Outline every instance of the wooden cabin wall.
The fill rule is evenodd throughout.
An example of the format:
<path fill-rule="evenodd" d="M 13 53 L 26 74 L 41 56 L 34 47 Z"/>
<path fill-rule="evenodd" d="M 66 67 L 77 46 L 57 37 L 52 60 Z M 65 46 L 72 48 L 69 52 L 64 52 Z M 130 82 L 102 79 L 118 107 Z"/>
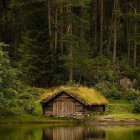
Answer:
<path fill-rule="evenodd" d="M 52 101 L 46 104 L 45 105 L 43 108 L 43 114 L 47 116 L 52 116 L 53 114 L 53 102 Z"/>
<path fill-rule="evenodd" d="M 78 102 L 76 102 L 76 108 L 75 115 L 83 115 L 85 112 L 85 106 Z"/>
<path fill-rule="evenodd" d="M 46 104 L 45 105 L 43 108 L 43 114 L 47 116 L 52 116 L 50 115 L 59 116 L 63 116 L 78 115 L 83 115 L 83 114 L 85 110 L 85 108 L 83 104 L 82 104 L 78 101 L 72 97 L 63 92 L 63 93 L 57 96 Z"/>
<path fill-rule="evenodd" d="M 90 113 L 99 112 L 104 112 L 105 110 L 105 105 L 91 105 L 93 106 L 88 106 L 86 107 L 87 113 L 92 114 Z"/>

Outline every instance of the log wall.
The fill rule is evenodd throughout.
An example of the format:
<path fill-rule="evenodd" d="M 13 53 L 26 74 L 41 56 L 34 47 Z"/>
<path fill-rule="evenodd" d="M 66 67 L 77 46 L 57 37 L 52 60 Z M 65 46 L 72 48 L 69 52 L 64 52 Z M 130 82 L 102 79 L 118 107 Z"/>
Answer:
<path fill-rule="evenodd" d="M 83 115 L 85 109 L 83 108 L 85 108 L 84 105 L 79 102 L 70 96 L 64 93 L 61 94 L 53 99 L 53 100 L 46 104 L 43 109 L 44 115 L 51 116 L 51 115 L 56 116 L 63 116 L 61 117 L 66 116 L 79 115 Z"/>
<path fill-rule="evenodd" d="M 79 116 L 87 114 L 91 114 L 95 112 L 104 112 L 105 110 L 105 105 L 99 105 L 101 106 L 97 105 L 87 106 L 83 105 L 83 104 L 67 94 L 68 93 L 63 92 L 62 93 L 58 95 L 54 98 L 45 104 L 43 106 L 43 114 L 47 116 L 57 116 L 64 117 Z"/>

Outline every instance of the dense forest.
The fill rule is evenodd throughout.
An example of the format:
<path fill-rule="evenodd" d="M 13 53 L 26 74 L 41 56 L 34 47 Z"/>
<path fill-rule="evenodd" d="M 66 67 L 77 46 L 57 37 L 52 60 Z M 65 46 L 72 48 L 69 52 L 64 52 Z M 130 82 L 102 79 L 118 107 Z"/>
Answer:
<path fill-rule="evenodd" d="M 71 85 L 76 84 L 89 86 L 93 86 L 104 94 L 107 98 L 118 99 L 124 99 L 136 104 L 135 105 L 135 111 L 140 113 L 140 32 L 140 0 L 1 0 L 0 3 L 0 103 L 1 113 L 5 114 L 5 109 L 7 105 L 7 113 L 16 113 L 24 108 L 27 113 L 31 113 L 34 109 L 35 100 L 39 95 L 40 92 L 45 88 L 68 84 Z"/>

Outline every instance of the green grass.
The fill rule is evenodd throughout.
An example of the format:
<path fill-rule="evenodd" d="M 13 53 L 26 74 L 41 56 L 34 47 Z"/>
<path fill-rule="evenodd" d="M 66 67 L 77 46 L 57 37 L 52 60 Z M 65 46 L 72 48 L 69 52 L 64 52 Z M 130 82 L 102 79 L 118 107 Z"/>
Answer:
<path fill-rule="evenodd" d="M 73 119 L 63 118 L 58 118 L 52 117 L 54 118 L 50 117 L 42 116 L 37 116 L 26 114 L 21 115 L 23 116 L 19 115 L 21 116 L 11 116 L 3 117 L 5 116 L 1 117 L 3 116 L 0 117 L 0 122 L 1 124 L 6 123 L 26 123 L 24 124 L 29 123 L 36 124 L 41 123 L 45 123 L 49 124 L 52 123 L 56 124 L 54 123 L 60 124 L 69 123 L 73 123 L 77 121 Z"/>
<path fill-rule="evenodd" d="M 90 116 L 89 119 L 94 119 L 94 120 L 103 118 L 104 116 L 108 115 L 112 115 L 115 121 L 123 120 L 124 121 L 136 119 L 134 120 L 140 120 L 140 114 L 136 114 L 132 113 L 132 112 L 134 105 L 131 103 L 125 100 L 110 100 L 109 103 L 106 108 L 106 112 L 104 114 L 98 115 L 97 114 L 95 115 Z"/>
<path fill-rule="evenodd" d="M 113 100 L 109 101 L 109 105 L 108 103 L 106 110 L 106 114 L 124 114 L 128 113 L 128 114 L 132 113 L 132 112 L 134 105 L 131 103 L 127 101 L 123 100 Z"/>

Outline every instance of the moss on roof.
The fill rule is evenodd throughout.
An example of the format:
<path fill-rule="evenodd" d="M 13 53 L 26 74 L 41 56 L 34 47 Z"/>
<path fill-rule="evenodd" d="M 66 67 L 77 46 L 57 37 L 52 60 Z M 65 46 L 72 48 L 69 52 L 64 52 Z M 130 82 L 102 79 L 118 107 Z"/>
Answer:
<path fill-rule="evenodd" d="M 51 98 L 51 97 L 55 97 L 55 95 L 56 95 L 62 91 L 64 91 L 75 97 L 86 104 L 87 105 L 103 105 L 108 103 L 108 102 L 98 91 L 93 88 L 91 88 L 80 86 L 71 87 L 69 86 L 59 86 L 61 87 L 52 88 L 48 90 L 47 89 L 43 95 L 42 93 L 41 100 L 44 101 Z"/>

